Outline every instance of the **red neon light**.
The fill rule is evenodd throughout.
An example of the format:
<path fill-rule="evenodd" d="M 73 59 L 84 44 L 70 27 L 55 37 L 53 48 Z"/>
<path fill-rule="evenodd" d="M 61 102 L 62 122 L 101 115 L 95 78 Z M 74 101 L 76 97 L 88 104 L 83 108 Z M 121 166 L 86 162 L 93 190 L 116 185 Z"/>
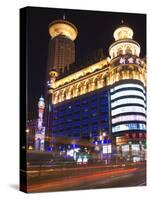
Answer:
<path fill-rule="evenodd" d="M 132 135 L 132 139 L 133 137 L 135 140 L 136 136 L 136 133 L 133 133 Z"/>

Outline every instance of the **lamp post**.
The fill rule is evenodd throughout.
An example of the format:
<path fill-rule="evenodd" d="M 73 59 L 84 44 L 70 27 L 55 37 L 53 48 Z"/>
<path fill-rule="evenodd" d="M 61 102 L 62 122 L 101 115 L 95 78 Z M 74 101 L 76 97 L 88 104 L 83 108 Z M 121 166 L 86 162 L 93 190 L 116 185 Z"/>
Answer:
<path fill-rule="evenodd" d="M 106 158 L 106 164 L 108 164 L 109 155 L 107 154 L 111 153 L 111 144 L 109 144 L 109 140 L 110 138 L 108 134 L 105 130 L 103 130 L 102 135 L 102 141 L 106 141 L 105 145 L 106 143 L 106 155 L 107 153 Z"/>
<path fill-rule="evenodd" d="M 129 141 L 129 154 L 130 160 L 131 162 L 132 154 L 132 143 L 133 142 Z"/>
<path fill-rule="evenodd" d="M 29 143 L 28 145 L 29 141 L 29 133 L 30 131 L 28 127 L 25 131 L 26 133 L 27 138 L 26 136 L 27 141 L 26 139 L 27 142 L 26 143 L 27 147 L 26 147 L 28 150 Z"/>
<path fill-rule="evenodd" d="M 26 130 L 27 138 L 27 149 L 31 150 L 32 148 L 32 138 L 31 131 L 28 127 Z"/>
<path fill-rule="evenodd" d="M 144 160 L 143 159 L 143 155 L 142 146 L 142 141 L 139 141 L 140 154 L 140 161 Z"/>

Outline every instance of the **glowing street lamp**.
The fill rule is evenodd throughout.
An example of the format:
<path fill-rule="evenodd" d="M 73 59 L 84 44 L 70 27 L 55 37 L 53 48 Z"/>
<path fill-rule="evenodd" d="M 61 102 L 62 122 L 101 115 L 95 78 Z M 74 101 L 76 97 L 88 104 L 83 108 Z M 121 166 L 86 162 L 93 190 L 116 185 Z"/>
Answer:
<path fill-rule="evenodd" d="M 26 129 L 26 133 L 29 133 L 31 131 L 28 129 Z"/>

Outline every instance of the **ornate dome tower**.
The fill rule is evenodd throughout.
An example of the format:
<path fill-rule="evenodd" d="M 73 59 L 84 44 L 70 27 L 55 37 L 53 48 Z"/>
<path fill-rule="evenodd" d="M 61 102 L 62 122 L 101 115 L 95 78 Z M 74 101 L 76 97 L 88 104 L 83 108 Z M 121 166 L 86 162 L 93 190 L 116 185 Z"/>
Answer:
<path fill-rule="evenodd" d="M 134 55 L 139 57 L 140 53 L 140 46 L 137 42 L 133 40 L 133 31 L 130 27 L 126 25 L 122 22 L 121 26 L 117 28 L 114 32 L 113 36 L 114 36 L 115 41 L 109 48 L 109 54 L 111 58 L 112 59 L 113 59 L 121 55 L 130 54 L 130 55 Z"/>
<path fill-rule="evenodd" d="M 70 22 L 64 19 L 66 18 L 64 16 L 63 19 L 53 21 L 53 22 L 49 24 L 49 26 L 48 30 L 51 37 L 49 48 L 48 63 L 49 68 L 51 69 L 55 69 L 59 72 L 57 73 L 64 73 L 65 69 L 69 70 L 69 65 L 75 62 L 75 47 L 74 40 L 76 39 L 78 32 L 76 27 Z"/>
<path fill-rule="evenodd" d="M 77 35 L 78 32 L 76 27 L 70 22 L 66 20 L 62 19 L 64 20 L 56 20 L 49 24 L 49 33 L 52 39 L 56 37 L 61 35 L 64 36 L 69 39 L 73 41 L 76 39 Z"/>
<path fill-rule="evenodd" d="M 110 61 L 109 59 L 110 65 L 110 84 L 112 84 L 120 80 L 131 79 L 135 79 L 141 81 L 144 85 L 146 84 L 145 71 L 145 64 L 144 60 L 140 58 L 140 52 L 141 48 L 139 44 L 134 40 L 133 39 L 133 35 L 134 33 L 132 29 L 127 25 L 122 22 L 122 24 L 117 28 L 115 30 L 113 34 L 115 41 L 115 42 L 110 45 L 109 49 Z"/>

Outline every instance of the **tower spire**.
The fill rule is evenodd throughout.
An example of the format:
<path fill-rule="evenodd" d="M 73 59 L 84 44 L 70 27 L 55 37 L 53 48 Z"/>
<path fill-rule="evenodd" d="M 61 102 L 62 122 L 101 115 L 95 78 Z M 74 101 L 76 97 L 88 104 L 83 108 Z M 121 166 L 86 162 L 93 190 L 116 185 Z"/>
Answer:
<path fill-rule="evenodd" d="M 63 20 L 65 20 L 66 19 L 65 12 L 63 15 Z"/>
<path fill-rule="evenodd" d="M 122 24 L 124 24 L 124 20 L 122 18 L 121 23 Z"/>

